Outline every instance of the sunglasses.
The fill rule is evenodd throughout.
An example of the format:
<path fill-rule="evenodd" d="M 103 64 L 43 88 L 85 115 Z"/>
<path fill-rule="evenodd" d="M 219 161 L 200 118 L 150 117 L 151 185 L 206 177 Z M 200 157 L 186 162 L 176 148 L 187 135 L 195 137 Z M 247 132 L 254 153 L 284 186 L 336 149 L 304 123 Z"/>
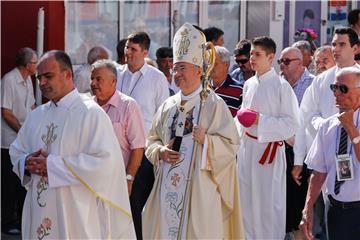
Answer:
<path fill-rule="evenodd" d="M 283 58 L 285 59 L 278 59 L 277 62 L 279 65 L 282 63 L 287 66 L 293 61 L 297 60 L 301 60 L 297 58 L 293 59 Z"/>
<path fill-rule="evenodd" d="M 240 65 L 241 64 L 245 64 L 250 60 L 248 59 L 236 59 L 235 62 Z"/>
<path fill-rule="evenodd" d="M 341 93 L 346 94 L 349 90 L 349 89 L 346 85 L 340 84 L 339 85 L 335 84 L 330 84 L 330 89 L 335 93 L 338 89 Z"/>

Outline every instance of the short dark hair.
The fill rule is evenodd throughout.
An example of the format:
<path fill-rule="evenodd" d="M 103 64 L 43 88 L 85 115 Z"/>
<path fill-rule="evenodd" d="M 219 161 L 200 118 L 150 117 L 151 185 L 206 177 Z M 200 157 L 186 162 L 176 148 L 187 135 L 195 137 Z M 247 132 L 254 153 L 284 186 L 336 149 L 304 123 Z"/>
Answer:
<path fill-rule="evenodd" d="M 72 77 L 74 76 L 73 71 L 71 60 L 67 53 L 63 52 L 65 51 L 57 50 L 53 50 L 46 52 L 41 58 L 39 62 L 40 62 L 45 58 L 49 57 L 50 56 L 54 56 L 56 61 L 57 61 L 61 70 L 70 70 Z"/>
<path fill-rule="evenodd" d="M 350 25 L 354 25 L 358 22 L 359 18 L 360 9 L 355 9 L 351 11 L 350 11 L 348 15 L 348 19 L 347 17 L 348 22 Z"/>
<path fill-rule="evenodd" d="M 15 63 L 16 67 L 26 66 L 29 62 L 30 63 L 33 56 L 33 55 L 37 53 L 32 49 L 28 47 L 23 47 L 25 48 L 21 48 L 17 53 L 15 57 Z"/>
<path fill-rule="evenodd" d="M 276 52 L 276 44 L 271 37 L 266 36 L 262 36 L 260 37 L 255 37 L 252 41 L 252 45 L 257 46 L 258 46 L 262 47 L 264 51 L 268 54 L 273 53 L 275 54 Z"/>
<path fill-rule="evenodd" d="M 157 59 L 162 58 L 167 58 L 165 57 L 172 58 L 173 58 L 173 49 L 170 47 L 161 47 L 157 49 L 156 53 L 156 57 Z"/>
<path fill-rule="evenodd" d="M 214 27 L 210 27 L 205 29 L 204 28 L 204 33 L 206 37 L 206 41 L 217 41 L 220 37 L 224 35 L 224 33 L 221 29 Z"/>
<path fill-rule="evenodd" d="M 340 27 L 335 29 L 334 34 L 347 35 L 348 35 L 351 48 L 352 47 L 354 46 L 354 45 L 359 43 L 358 36 L 357 34 L 352 28 L 348 27 Z"/>
<path fill-rule="evenodd" d="M 240 55 L 247 55 L 245 56 L 250 57 L 251 43 L 251 41 L 247 39 L 243 39 L 236 44 L 234 52 L 235 56 Z"/>
<path fill-rule="evenodd" d="M 144 50 L 149 50 L 151 41 L 150 38 L 147 33 L 143 32 L 133 32 L 135 33 L 131 33 L 127 38 L 127 41 L 137 44 L 139 44 L 143 51 Z"/>
<path fill-rule="evenodd" d="M 127 39 L 128 38 L 123 38 L 125 39 L 121 39 L 118 43 L 116 48 L 118 57 L 118 61 L 119 60 L 125 57 L 125 53 L 124 51 Z"/>

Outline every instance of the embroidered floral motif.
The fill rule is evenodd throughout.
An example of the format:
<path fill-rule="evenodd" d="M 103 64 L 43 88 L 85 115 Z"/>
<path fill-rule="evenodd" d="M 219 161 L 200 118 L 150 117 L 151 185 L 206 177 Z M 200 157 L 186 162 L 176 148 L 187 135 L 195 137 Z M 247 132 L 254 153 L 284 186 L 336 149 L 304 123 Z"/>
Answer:
<path fill-rule="evenodd" d="M 50 144 L 56 140 L 57 136 L 55 133 L 55 129 L 59 126 L 54 125 L 54 123 L 49 124 L 51 125 L 46 126 L 47 129 L 47 133 L 42 135 L 41 138 L 43 142 L 44 142 L 46 147 L 48 148 Z"/>
<path fill-rule="evenodd" d="M 41 203 L 40 200 L 42 192 L 48 189 L 48 182 L 46 177 L 41 177 L 37 185 L 37 202 L 40 207 L 45 207 L 46 205 L 46 201 L 45 203 Z"/>
<path fill-rule="evenodd" d="M 48 217 L 45 217 L 40 225 L 37 230 L 37 235 L 38 240 L 42 240 L 45 236 L 51 235 L 50 234 L 52 222 Z"/>

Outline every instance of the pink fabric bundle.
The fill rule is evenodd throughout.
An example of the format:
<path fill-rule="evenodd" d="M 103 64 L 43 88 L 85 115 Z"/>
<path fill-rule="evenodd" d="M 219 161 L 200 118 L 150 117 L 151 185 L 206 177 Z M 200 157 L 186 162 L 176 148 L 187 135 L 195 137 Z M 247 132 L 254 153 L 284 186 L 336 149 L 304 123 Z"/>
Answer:
<path fill-rule="evenodd" d="M 238 120 L 243 126 L 247 128 L 252 126 L 255 123 L 256 119 L 257 112 L 254 111 L 249 109 L 240 109 L 239 111 L 238 109 L 237 116 Z"/>

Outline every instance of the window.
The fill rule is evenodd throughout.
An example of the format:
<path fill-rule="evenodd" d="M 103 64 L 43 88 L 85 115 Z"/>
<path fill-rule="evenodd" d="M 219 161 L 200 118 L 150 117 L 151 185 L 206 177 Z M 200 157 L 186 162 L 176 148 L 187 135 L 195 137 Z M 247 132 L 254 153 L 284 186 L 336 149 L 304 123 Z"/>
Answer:
<path fill-rule="evenodd" d="M 224 31 L 224 38 L 225 42 L 224 46 L 232 53 L 236 43 L 240 40 L 239 32 L 240 34 L 240 1 L 208 1 L 208 27 L 216 27 Z"/>
<path fill-rule="evenodd" d="M 90 1 L 82 2 L 78 1 L 74 2 L 70 2 L 65 1 L 65 9 L 66 25 L 65 29 L 66 37 L 65 50 L 71 57 L 73 64 L 83 64 L 87 62 L 87 54 L 92 47 L 99 45 L 105 46 L 110 51 L 112 59 L 116 59 L 116 45 L 118 41 L 118 2 L 96 2 Z"/>

